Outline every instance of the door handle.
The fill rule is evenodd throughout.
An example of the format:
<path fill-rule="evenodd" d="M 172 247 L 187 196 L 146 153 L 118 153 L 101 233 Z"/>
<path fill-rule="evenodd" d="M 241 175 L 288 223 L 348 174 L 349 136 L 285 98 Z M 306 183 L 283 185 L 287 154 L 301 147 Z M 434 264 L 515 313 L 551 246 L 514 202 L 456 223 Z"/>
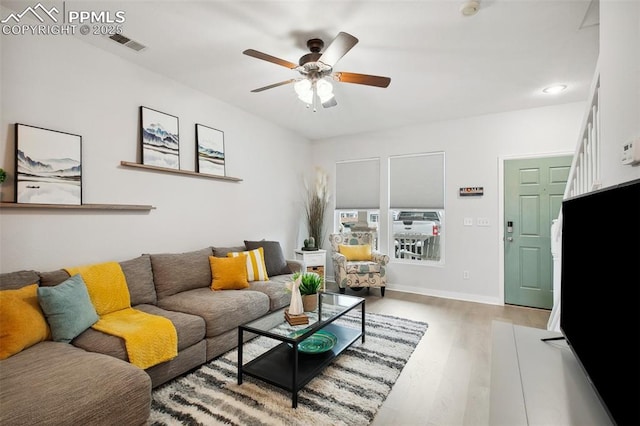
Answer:
<path fill-rule="evenodd" d="M 513 242 L 513 237 L 507 237 L 507 241 L 509 242 Z"/>

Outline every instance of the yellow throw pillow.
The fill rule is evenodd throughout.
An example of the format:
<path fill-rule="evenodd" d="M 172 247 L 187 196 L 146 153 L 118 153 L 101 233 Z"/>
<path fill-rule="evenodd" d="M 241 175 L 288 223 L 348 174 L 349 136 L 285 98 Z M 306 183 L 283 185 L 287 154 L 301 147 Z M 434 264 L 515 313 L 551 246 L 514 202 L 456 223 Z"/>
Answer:
<path fill-rule="evenodd" d="M 115 262 L 104 262 L 76 267 L 64 268 L 71 276 L 80 274 L 86 285 L 91 301 L 95 307 L 96 312 L 100 316 L 127 308 L 131 307 L 130 296 L 125 276 L 119 263 Z"/>
<path fill-rule="evenodd" d="M 249 284 L 247 280 L 246 256 L 241 256 L 222 258 L 209 256 L 212 273 L 212 281 L 211 288 L 214 290 L 227 290 L 248 288 Z"/>
<path fill-rule="evenodd" d="M 371 249 L 371 245 L 339 245 L 339 252 L 345 256 L 348 261 L 370 261 L 372 258 Z"/>
<path fill-rule="evenodd" d="M 39 342 L 50 339 L 50 330 L 39 304 L 37 296 L 38 284 L 32 284 L 16 290 L 6 290 L 0 291 L 0 359 L 5 359 Z"/>
<path fill-rule="evenodd" d="M 242 255 L 246 255 L 246 261 L 247 279 L 249 282 L 256 281 L 268 281 L 269 279 L 264 258 L 264 250 L 262 246 L 254 250 L 239 252 L 231 252 L 226 255 L 229 257 L 236 257 Z"/>

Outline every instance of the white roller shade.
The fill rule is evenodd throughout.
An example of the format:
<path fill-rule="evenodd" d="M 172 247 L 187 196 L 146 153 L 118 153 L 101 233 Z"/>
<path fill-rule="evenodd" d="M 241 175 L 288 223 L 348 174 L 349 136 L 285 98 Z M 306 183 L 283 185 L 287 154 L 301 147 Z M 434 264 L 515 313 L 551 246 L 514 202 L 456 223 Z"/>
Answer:
<path fill-rule="evenodd" d="M 380 162 L 377 157 L 376 159 L 372 159 L 342 162 L 336 163 L 336 209 L 379 209 L 380 189 Z"/>
<path fill-rule="evenodd" d="M 394 157 L 390 157 L 390 209 L 417 208 L 444 209 L 444 153 L 431 153 Z"/>

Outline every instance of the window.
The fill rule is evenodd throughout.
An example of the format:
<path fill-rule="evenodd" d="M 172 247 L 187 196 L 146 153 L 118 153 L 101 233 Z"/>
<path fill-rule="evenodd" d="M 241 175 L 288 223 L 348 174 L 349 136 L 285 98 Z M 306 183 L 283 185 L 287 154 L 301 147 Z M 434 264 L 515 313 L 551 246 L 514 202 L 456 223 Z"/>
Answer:
<path fill-rule="evenodd" d="M 373 249 L 377 249 L 379 213 L 380 185 L 380 163 L 379 158 L 338 162 L 336 166 L 336 209 L 334 222 L 338 232 L 361 231 L 369 231 L 374 233 L 374 245 Z"/>
<path fill-rule="evenodd" d="M 391 156 L 388 162 L 389 188 L 389 202 L 390 206 L 388 223 L 380 223 L 380 159 L 366 159 L 340 162 L 336 163 L 336 207 L 334 219 L 334 232 L 369 231 L 374 233 L 375 249 L 387 253 L 394 259 L 412 262 L 443 262 L 444 249 L 445 214 L 444 201 L 444 152 Z M 379 247 L 379 232 L 390 236 L 384 247 Z"/>
<path fill-rule="evenodd" d="M 336 216 L 334 221 L 337 225 L 337 229 L 335 231 L 343 233 L 345 232 L 358 231 L 372 232 L 374 235 L 374 240 L 373 249 L 378 251 L 379 214 L 379 210 L 362 210 L 358 211 L 348 210 L 336 210 Z"/>
<path fill-rule="evenodd" d="M 444 153 L 421 154 L 390 157 L 389 163 L 390 197 L 390 241 L 393 245 L 391 253 L 393 258 L 411 261 L 420 261 L 441 262 L 443 258 L 444 208 Z"/>

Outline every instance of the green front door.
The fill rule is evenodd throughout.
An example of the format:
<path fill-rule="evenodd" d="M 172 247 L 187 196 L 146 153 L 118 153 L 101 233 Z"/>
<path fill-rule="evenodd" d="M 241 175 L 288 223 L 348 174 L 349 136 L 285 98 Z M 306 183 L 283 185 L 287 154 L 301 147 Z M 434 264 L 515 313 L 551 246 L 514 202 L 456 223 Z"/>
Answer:
<path fill-rule="evenodd" d="M 553 305 L 553 272 L 550 231 L 552 220 L 556 219 L 560 210 L 564 192 L 569 173 L 572 157 L 567 156 L 515 160 L 507 160 L 504 164 L 504 221 L 505 249 L 504 253 L 505 275 L 505 303 L 547 309 L 551 309 Z"/>

